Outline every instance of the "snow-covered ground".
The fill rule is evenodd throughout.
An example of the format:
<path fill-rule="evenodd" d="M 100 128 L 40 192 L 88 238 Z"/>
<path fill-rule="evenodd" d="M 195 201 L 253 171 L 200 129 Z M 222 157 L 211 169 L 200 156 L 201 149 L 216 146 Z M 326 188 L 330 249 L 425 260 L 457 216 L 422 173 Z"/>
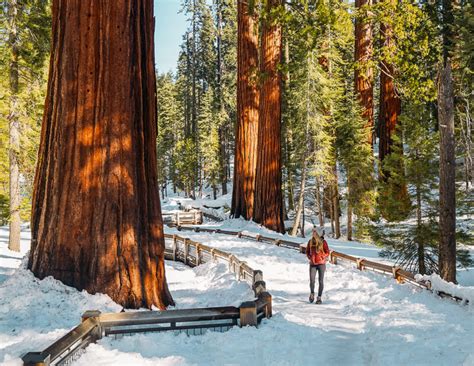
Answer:
<path fill-rule="evenodd" d="M 209 332 L 202 336 L 175 335 L 170 333 L 134 335 L 117 339 L 106 338 L 88 348 L 84 355 L 76 361 L 77 365 L 305 365 L 316 364 L 347 365 L 383 365 L 402 364 L 425 365 L 474 365 L 474 304 L 463 306 L 407 284 L 399 285 L 392 278 L 369 272 L 361 272 L 344 265 L 335 266 L 328 264 L 322 306 L 309 304 L 308 267 L 305 257 L 295 251 L 220 234 L 180 232 L 180 234 L 233 253 L 253 267 L 262 270 L 268 289 L 273 297 L 273 318 L 264 321 L 260 328 L 234 328 L 225 333 Z M 19 258 L 5 249 L 6 230 L 0 230 L 0 270 L 5 274 L 0 287 L 0 363 L 19 364 L 19 356 L 28 350 L 40 349 L 78 322 L 80 315 L 84 310 L 97 308 L 104 311 L 119 311 L 120 307 L 103 295 L 90 295 L 67 287 L 51 279 L 38 281 L 25 269 L 12 270 L 20 261 L 2 256 Z M 168 263 L 166 269 L 171 291 L 179 307 L 238 304 L 252 296 L 247 284 L 237 282 L 226 270 L 226 266 L 213 263 L 198 267 L 193 270 L 176 263 Z M 377 258 L 377 247 L 329 240 L 330 248 L 367 258 Z M 269 234 L 266 230 L 240 220 L 230 220 L 221 224 L 225 227 Z M 16 262 L 8 264 L 10 259 Z"/>
<path fill-rule="evenodd" d="M 66 286 L 50 277 L 41 281 L 35 278 L 31 272 L 25 269 L 26 259 L 22 260 L 29 248 L 29 230 L 22 231 L 22 244 L 20 253 L 10 252 L 7 247 L 8 239 L 8 229 L 0 226 L 0 365 L 21 365 L 20 356 L 29 351 L 42 350 L 80 322 L 81 314 L 87 310 L 96 309 L 106 312 L 119 312 L 122 308 L 105 295 L 91 295 Z M 167 280 L 178 308 L 203 307 L 226 305 L 238 306 L 241 302 L 253 299 L 253 292 L 245 282 L 238 282 L 224 263 L 208 263 L 193 269 L 178 262 L 166 261 Z M 125 364 L 129 365 L 148 364 L 135 357 L 123 355 L 120 359 L 107 356 L 106 364 Z M 82 364 L 97 365 L 96 361 L 81 361 Z M 150 364 L 163 364 L 155 360 Z M 128 338 L 133 345 L 134 339 Z"/>

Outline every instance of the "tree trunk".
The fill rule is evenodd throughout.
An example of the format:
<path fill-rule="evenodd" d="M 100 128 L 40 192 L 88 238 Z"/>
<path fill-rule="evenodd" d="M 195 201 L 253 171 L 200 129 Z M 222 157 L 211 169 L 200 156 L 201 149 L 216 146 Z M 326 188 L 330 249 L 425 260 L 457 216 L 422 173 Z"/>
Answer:
<path fill-rule="evenodd" d="M 424 240 L 421 238 L 417 238 L 417 245 L 418 267 L 418 272 L 421 274 L 426 274 L 425 253 L 424 244 Z M 422 212 L 421 191 L 421 187 L 416 183 L 416 197 L 417 207 L 416 205 L 417 224 L 418 228 L 421 228 L 422 222 Z"/>
<path fill-rule="evenodd" d="M 282 32 L 281 27 L 270 14 L 262 23 L 260 71 L 263 77 L 261 84 L 260 95 L 257 162 L 257 168 L 255 190 L 255 204 L 253 217 L 255 222 L 259 223 L 272 230 L 283 233 L 284 228 L 282 204 L 281 171 L 281 74 L 278 69 L 282 54 Z M 281 5 L 281 0 L 267 0 L 266 9 L 268 15 L 274 9 Z"/>
<path fill-rule="evenodd" d="M 389 156 L 393 151 L 395 133 L 399 124 L 399 117 L 401 113 L 401 100 L 397 94 L 394 82 L 394 69 L 393 65 L 386 62 L 381 62 L 380 67 L 381 71 L 380 76 L 380 86 L 379 119 L 379 157 L 381 165 L 380 174 L 382 180 L 387 181 L 389 177 L 389 172 L 385 169 L 383 164 L 385 157 Z M 384 43 L 384 47 L 390 50 L 394 48 L 393 32 L 392 27 L 382 22 L 380 32 Z M 399 187 L 400 193 L 408 197 L 407 186 L 404 184 Z M 404 153 L 401 140 L 398 144 L 402 154 Z M 404 169 L 402 164 L 399 168 L 402 173 Z"/>
<path fill-rule="evenodd" d="M 328 202 L 329 213 L 329 217 L 331 225 L 331 232 L 333 239 L 335 236 L 335 218 L 333 202 L 332 191 L 333 191 L 331 185 L 327 190 L 328 194 L 327 198 Z"/>
<path fill-rule="evenodd" d="M 347 239 L 348 241 L 352 241 L 352 234 L 353 236 L 352 227 L 352 210 L 353 212 L 352 206 L 350 194 L 351 194 L 350 189 L 350 183 L 349 172 L 347 172 L 348 177 L 347 180 Z"/>
<path fill-rule="evenodd" d="M 363 109 L 362 116 L 366 122 L 367 134 L 368 143 L 373 147 L 373 130 L 374 126 L 373 109 L 373 69 L 367 64 L 371 61 L 373 52 L 373 40 L 372 27 L 370 23 L 361 19 L 361 17 L 357 17 L 355 21 L 355 60 L 357 64 L 355 71 L 355 88 L 356 94 Z M 363 7 L 372 5 L 372 0 L 356 0 L 355 5 L 358 10 Z"/>
<path fill-rule="evenodd" d="M 288 191 L 288 210 L 293 212 L 294 208 L 294 197 L 293 170 L 292 165 L 291 152 L 293 144 L 292 139 L 292 132 L 291 128 L 287 128 L 287 150 L 286 148 L 287 173 L 288 185 L 287 183 Z"/>
<path fill-rule="evenodd" d="M 324 219 L 322 203 L 321 194 L 320 182 L 318 178 L 316 178 L 316 200 L 318 211 L 319 224 L 321 228 L 324 228 Z"/>
<path fill-rule="evenodd" d="M 222 82 L 222 75 L 223 71 L 222 64 L 222 2 L 218 1 L 216 6 L 217 10 L 217 78 L 218 106 L 221 117 L 224 113 L 223 93 Z M 222 191 L 222 195 L 227 195 L 227 181 L 226 150 L 226 141 L 225 126 L 219 126 L 219 153 L 220 171 L 219 175 Z"/>
<path fill-rule="evenodd" d="M 474 134 L 473 125 L 471 115 L 469 98 L 465 98 L 464 102 L 465 104 L 465 117 L 463 121 L 461 121 L 461 132 L 462 142 L 464 146 L 465 154 L 464 158 L 465 172 L 465 183 L 466 191 L 469 191 L 470 187 L 474 187 L 474 161 L 473 157 L 474 147 L 472 141 L 472 137 Z"/>
<path fill-rule="evenodd" d="M 393 65 L 387 62 L 380 62 L 380 92 L 379 115 L 379 158 L 382 165 L 382 179 L 387 180 L 387 173 L 383 168 L 383 162 L 386 156 L 390 155 L 392 151 L 393 139 L 399 121 L 399 117 L 401 112 L 401 101 L 396 92 L 394 81 L 394 70 Z M 391 26 L 383 22 L 380 27 L 380 33 L 383 40 L 383 46 L 389 53 L 394 48 L 393 31 Z"/>
<path fill-rule="evenodd" d="M 298 207 L 293 225 L 291 233 L 292 237 L 293 236 L 297 235 L 298 227 L 300 223 L 303 210 L 304 206 L 304 196 L 305 192 L 306 174 L 306 170 L 307 160 L 308 159 L 304 158 L 303 163 L 301 181 L 300 188 L 300 192 L 298 202 Z M 304 238 L 304 229 L 302 232 Z"/>
<path fill-rule="evenodd" d="M 332 208 L 334 219 L 334 238 L 338 239 L 341 235 L 340 228 L 340 206 L 339 199 L 338 182 L 337 167 L 335 163 L 333 166 L 333 172 L 334 180 L 332 183 L 332 204 L 333 210 Z"/>
<path fill-rule="evenodd" d="M 10 214 L 9 227 L 9 240 L 8 249 L 16 252 L 20 252 L 20 237 L 21 231 L 20 208 L 21 203 L 20 186 L 19 158 L 20 144 L 20 124 L 18 112 L 19 72 L 18 25 L 17 26 L 18 4 L 16 0 L 11 0 L 8 4 L 8 18 L 10 23 L 9 38 L 8 42 L 11 49 L 9 68 L 10 108 L 8 117 L 9 127 L 9 193 L 10 205 L 9 210 Z"/>
<path fill-rule="evenodd" d="M 259 92 L 255 72 L 258 67 L 258 33 L 257 28 L 258 22 L 256 14 L 249 14 L 247 1 L 238 0 L 238 69 L 237 92 L 237 112 L 238 116 L 236 130 L 234 173 L 234 180 L 231 213 L 235 218 L 242 217 L 248 221 L 253 217 L 254 209 L 255 177 L 256 170 L 259 104 Z"/>
<path fill-rule="evenodd" d="M 156 143 L 156 97 L 154 61 L 154 25 L 152 0 L 118 0 L 112 3 L 103 3 L 90 0 L 54 0 L 52 9 L 53 31 L 49 77 L 32 205 L 32 244 L 28 266 L 38 278 L 52 276 L 66 284 L 91 293 L 105 293 L 126 308 L 157 307 L 164 309 L 173 302 L 166 283 L 164 263 L 164 237 L 157 180 Z"/>
<path fill-rule="evenodd" d="M 439 227 L 440 231 L 439 250 L 439 264 L 440 274 L 443 279 L 450 282 L 456 282 L 456 239 L 455 235 L 456 223 L 455 178 L 455 147 L 454 124 L 454 100 L 453 83 L 450 60 L 448 59 L 440 71 L 439 78 L 438 101 L 438 117 L 440 136 L 440 165 L 439 169 L 440 173 L 439 194 L 440 200 Z"/>

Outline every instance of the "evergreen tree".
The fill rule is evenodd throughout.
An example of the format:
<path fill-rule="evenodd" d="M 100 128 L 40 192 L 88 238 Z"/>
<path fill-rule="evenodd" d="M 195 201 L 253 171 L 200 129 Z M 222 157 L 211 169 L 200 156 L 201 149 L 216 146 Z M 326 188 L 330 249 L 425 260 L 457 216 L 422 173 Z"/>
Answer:
<path fill-rule="evenodd" d="M 27 197 L 31 191 L 31 165 L 22 164 L 22 161 L 30 163 L 35 161 L 39 123 L 38 114 L 44 94 L 44 86 L 42 76 L 44 68 L 44 61 L 49 49 L 49 1 L 43 0 L 6 0 L 0 2 L 0 26 L 6 32 L 0 32 L 0 73 L 5 90 L 5 94 L 0 96 L 0 120 L 8 120 L 8 144 L 5 138 L 6 122 L 0 124 L 2 137 L 0 141 L 0 148 L 8 148 L 8 165 L 9 177 L 3 181 L 9 181 L 9 211 L 8 215 L 10 227 L 9 248 L 16 251 L 20 251 L 20 226 L 22 199 L 22 187 Z M 26 183 L 23 187 L 19 186 L 21 176 Z M 29 138 L 33 139 L 31 144 Z"/>
<path fill-rule="evenodd" d="M 158 180 L 162 193 L 163 198 L 167 193 L 167 185 L 170 180 L 176 186 L 175 162 L 177 158 L 175 155 L 175 148 L 179 135 L 177 126 L 181 126 L 182 112 L 181 105 L 178 101 L 177 97 L 176 84 L 171 73 L 157 76 L 157 121 L 158 125 L 157 146 L 158 168 Z"/>

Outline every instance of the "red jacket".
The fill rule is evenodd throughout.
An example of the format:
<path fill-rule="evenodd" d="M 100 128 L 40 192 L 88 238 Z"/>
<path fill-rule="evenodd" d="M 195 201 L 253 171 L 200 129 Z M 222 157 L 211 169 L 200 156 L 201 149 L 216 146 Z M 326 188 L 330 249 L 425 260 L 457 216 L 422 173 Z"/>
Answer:
<path fill-rule="evenodd" d="M 322 251 L 317 252 L 314 248 L 311 248 L 311 240 L 307 243 L 306 250 L 306 255 L 310 261 L 312 265 L 317 265 L 324 264 L 326 263 L 326 259 L 329 255 L 330 253 L 328 245 L 326 241 L 324 239 L 323 243 L 323 247 Z"/>

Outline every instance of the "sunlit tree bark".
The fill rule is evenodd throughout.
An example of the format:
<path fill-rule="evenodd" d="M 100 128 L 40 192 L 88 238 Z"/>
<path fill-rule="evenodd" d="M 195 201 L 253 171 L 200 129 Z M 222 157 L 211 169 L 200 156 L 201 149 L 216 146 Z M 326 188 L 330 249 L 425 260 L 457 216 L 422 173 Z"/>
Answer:
<path fill-rule="evenodd" d="M 164 239 L 157 180 L 156 147 L 156 94 L 154 60 L 154 25 L 152 0 L 119 0 L 112 2 L 88 0 L 53 0 L 53 32 L 48 89 L 43 121 L 38 163 L 35 180 L 32 210 L 32 244 L 28 266 L 38 278 L 52 276 L 66 284 L 91 293 L 106 293 L 115 301 L 128 308 L 151 307 L 156 306 L 162 309 L 173 303 L 166 282 L 164 264 Z"/>
<path fill-rule="evenodd" d="M 258 20 L 255 13 L 251 13 L 246 0 L 238 0 L 238 54 L 237 109 L 238 115 L 236 133 L 233 192 L 231 212 L 235 218 L 242 217 L 248 220 L 253 217 L 257 150 L 259 103 L 259 92 L 257 79 L 258 61 Z"/>
<path fill-rule="evenodd" d="M 281 27 L 271 14 L 272 10 L 281 5 L 281 0 L 267 0 L 266 5 L 267 17 L 263 20 L 260 51 L 260 67 L 261 79 L 258 137 L 257 162 L 255 194 L 254 220 L 268 228 L 280 232 L 284 232 L 282 197 L 281 154 L 281 74 L 278 68 L 281 61 L 282 51 L 282 31 Z"/>
<path fill-rule="evenodd" d="M 373 132 L 374 126 L 373 107 L 373 69 L 370 65 L 373 53 L 373 31 L 370 22 L 361 19 L 364 17 L 357 17 L 355 23 L 355 60 L 357 64 L 355 71 L 355 90 L 362 108 L 362 116 L 366 122 L 368 144 L 373 144 Z M 361 10 L 365 7 L 372 5 L 372 0 L 356 0 L 355 4 L 357 9 Z"/>

